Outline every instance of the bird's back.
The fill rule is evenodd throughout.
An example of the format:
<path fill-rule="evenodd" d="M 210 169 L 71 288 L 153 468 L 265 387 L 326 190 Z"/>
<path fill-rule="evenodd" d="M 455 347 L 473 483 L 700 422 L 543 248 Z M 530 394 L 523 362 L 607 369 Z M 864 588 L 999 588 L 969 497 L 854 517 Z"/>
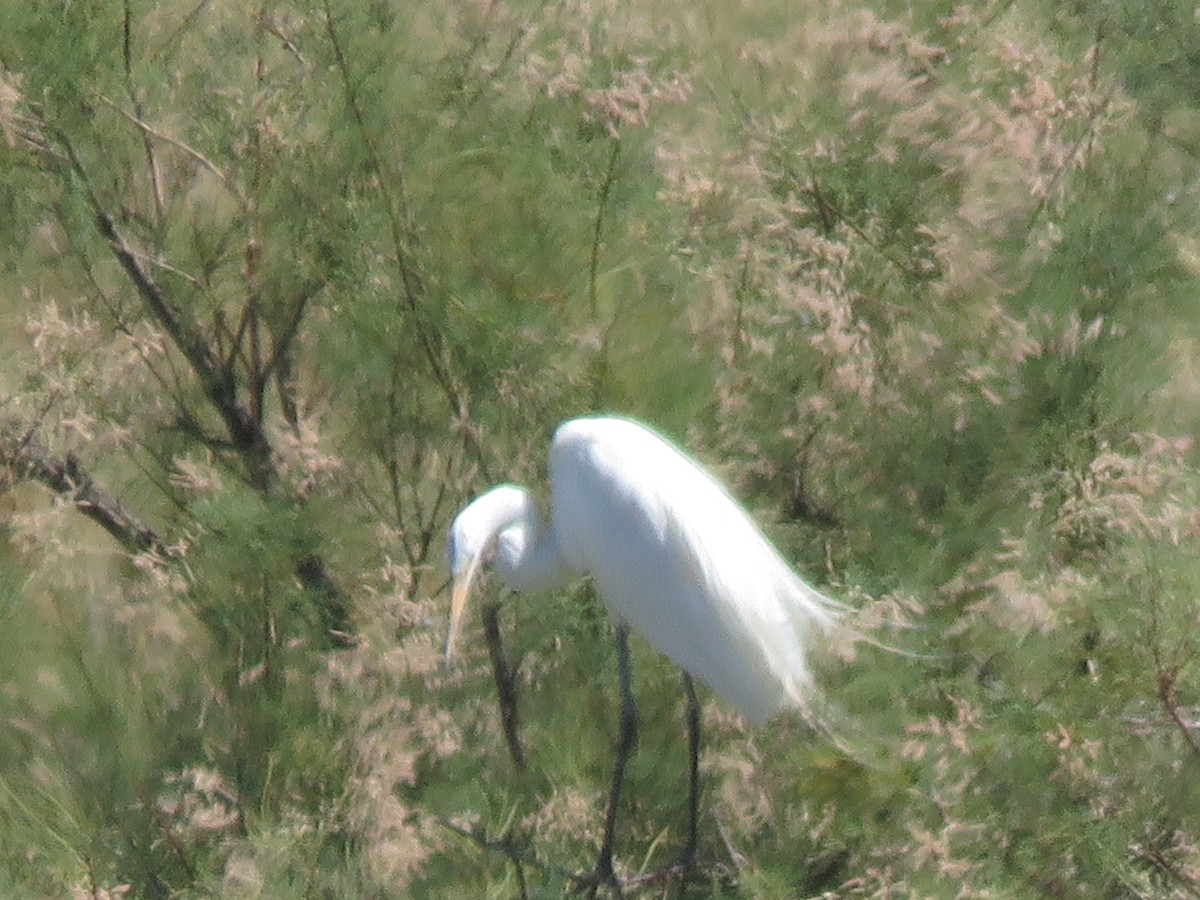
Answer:
<path fill-rule="evenodd" d="M 813 688 L 805 657 L 805 639 L 836 618 L 836 605 L 802 581 L 776 551 L 749 516 L 712 476 L 667 440 L 632 420 L 610 417 L 573 419 L 558 427 L 550 452 L 554 529 L 563 555 L 573 567 L 589 572 L 611 613 L 634 627 L 669 658 L 714 689 L 745 716 L 757 723 L 784 707 L 806 705 Z"/>

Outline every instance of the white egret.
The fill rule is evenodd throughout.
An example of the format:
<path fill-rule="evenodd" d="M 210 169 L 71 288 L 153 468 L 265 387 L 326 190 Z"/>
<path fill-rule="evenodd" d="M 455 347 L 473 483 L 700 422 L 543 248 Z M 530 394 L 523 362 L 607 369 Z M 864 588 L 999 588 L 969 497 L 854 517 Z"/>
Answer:
<path fill-rule="evenodd" d="M 630 626 L 683 669 L 688 698 L 691 769 L 691 819 L 683 866 L 691 866 L 696 850 L 700 713 L 690 676 L 700 679 L 752 723 L 761 723 L 786 708 L 799 708 L 811 722 L 817 692 L 805 653 L 816 632 L 833 626 L 845 608 L 810 586 L 795 573 L 746 512 L 709 472 L 657 432 L 629 418 L 598 416 L 567 420 L 556 430 L 549 453 L 552 515 L 546 526 L 530 493 L 521 487 L 501 484 L 465 506 L 452 525 L 450 551 L 454 585 L 445 651 L 450 661 L 473 579 L 483 563 L 490 562 L 506 586 L 520 592 L 548 591 L 584 574 L 590 576 L 615 625 L 622 704 L 617 754 L 602 847 L 594 879 L 613 882 L 612 847 L 615 816 L 627 757 L 636 739 L 636 714 L 630 687 L 628 633 Z"/>

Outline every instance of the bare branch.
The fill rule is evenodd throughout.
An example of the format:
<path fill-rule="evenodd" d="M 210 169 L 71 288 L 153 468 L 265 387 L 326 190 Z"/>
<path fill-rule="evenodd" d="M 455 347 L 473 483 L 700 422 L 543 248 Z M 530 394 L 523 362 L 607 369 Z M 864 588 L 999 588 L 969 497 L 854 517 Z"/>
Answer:
<path fill-rule="evenodd" d="M 272 353 L 263 366 L 262 377 L 265 380 L 270 377 L 274 369 L 287 361 L 291 347 L 299 331 L 308 302 L 325 287 L 325 280 L 312 279 L 301 287 L 293 301 L 289 317 L 282 330 L 277 334 L 272 331 Z"/>
<path fill-rule="evenodd" d="M 55 456 L 39 441 L 31 430 L 20 434 L 14 427 L 0 431 L 0 461 L 20 478 L 37 480 L 62 495 L 84 515 L 100 525 L 130 553 L 150 551 L 166 556 L 167 552 L 155 531 L 130 512 L 110 493 L 98 485 L 73 452 L 68 452 L 65 458 Z"/>
<path fill-rule="evenodd" d="M 97 225 L 124 269 L 153 313 L 188 360 L 199 379 L 206 395 L 224 421 L 234 444 L 250 463 L 252 481 L 257 487 L 264 488 L 271 482 L 270 447 L 261 426 L 236 400 L 236 384 L 231 374 L 223 368 L 202 336 L 185 322 L 147 270 L 142 267 L 135 252 L 118 229 L 112 217 L 93 196 Z"/>
<path fill-rule="evenodd" d="M 65 135 L 56 135 L 71 171 L 82 183 L 97 226 L 147 307 L 188 361 L 209 400 L 224 421 L 232 448 L 246 461 L 252 486 L 266 493 L 275 479 L 271 447 L 261 423 L 237 401 L 237 386 L 231 371 L 226 370 L 202 334 L 187 322 L 142 263 L 138 252 L 130 245 L 92 187 L 85 170 Z M 129 514 L 109 495 L 98 489 L 70 458 L 61 462 L 45 454 L 14 458 L 14 464 L 21 461 L 28 472 L 61 492 L 73 491 L 74 503 L 129 548 L 137 550 L 151 549 L 160 543 L 158 537 Z M 296 575 L 304 587 L 319 594 L 324 624 L 334 643 L 345 643 L 350 621 L 346 599 L 330 575 L 323 559 L 314 553 L 297 562 Z"/>
<path fill-rule="evenodd" d="M 111 108 L 149 136 L 175 147 L 192 158 L 211 173 L 225 186 L 231 188 L 230 182 L 224 172 L 205 155 L 188 144 L 155 128 L 138 116 L 122 108 L 113 101 L 101 94 L 97 94 L 98 99 Z"/>
<path fill-rule="evenodd" d="M 142 105 L 133 79 L 132 58 L 132 47 L 133 19 L 130 0 L 125 0 L 123 14 L 123 38 L 122 51 L 125 79 L 128 96 L 138 118 L 143 118 Z M 150 175 L 157 223 L 161 223 L 164 215 L 165 203 L 162 173 L 153 144 L 148 133 L 143 130 L 142 137 L 143 147 Z"/>
<path fill-rule="evenodd" d="M 527 847 L 528 841 L 516 837 L 510 831 L 498 838 L 489 836 L 485 830 L 477 826 L 468 828 L 440 816 L 438 821 L 446 828 L 472 841 L 482 849 L 503 854 L 517 867 L 526 865 L 546 874 L 559 877 L 567 881 L 575 881 L 578 876 L 566 870 L 546 863 L 538 859 Z"/>
<path fill-rule="evenodd" d="M 613 138 L 608 162 L 604 179 L 600 187 L 593 230 L 593 238 L 590 253 L 589 280 L 588 294 L 589 298 L 589 310 L 593 321 L 597 315 L 597 279 L 604 220 L 607 203 L 617 176 L 617 165 L 620 153 L 621 143 L 619 139 Z"/>
<path fill-rule="evenodd" d="M 55 139 L 64 151 L 70 171 L 81 184 L 98 229 L 146 305 L 187 360 L 200 382 L 205 394 L 224 422 L 233 444 L 248 463 L 252 484 L 264 491 L 272 482 L 271 449 L 261 424 L 238 402 L 236 383 L 230 372 L 226 371 L 202 333 L 187 321 L 142 262 L 142 257 L 118 228 L 114 217 L 105 206 L 96 192 L 86 170 L 66 134 L 55 133 Z"/>
<path fill-rule="evenodd" d="M 188 362 L 209 401 L 224 422 L 233 450 L 246 462 L 250 484 L 267 494 L 276 480 L 272 449 L 261 420 L 261 403 L 251 412 L 239 400 L 237 382 L 231 369 L 226 368 L 203 333 L 180 311 L 117 225 L 115 217 L 103 203 L 67 135 L 42 123 L 43 128 L 62 151 L 61 158 L 47 150 L 42 152 L 62 164 L 81 187 L 98 229 L 149 311 Z M 97 488 L 71 457 L 64 461 L 36 452 L 17 453 L 22 441 L 11 446 L 12 464 L 58 490 L 71 493 L 76 506 L 97 521 L 126 546 L 140 551 L 159 545 L 158 536 L 125 511 L 114 498 Z M 305 588 L 317 593 L 325 627 L 335 644 L 345 643 L 350 620 L 346 598 L 332 578 L 322 557 L 311 553 L 296 563 L 296 575 Z M 285 330 L 289 342 L 298 329 L 307 297 L 303 299 Z"/>
<path fill-rule="evenodd" d="M 408 206 L 407 194 L 402 171 L 390 167 L 367 123 L 329 1 L 324 1 L 325 28 L 343 86 L 346 101 L 373 168 L 379 177 L 377 185 L 389 224 L 390 235 L 394 248 L 394 260 L 403 289 L 405 302 L 412 314 L 412 325 L 431 373 L 446 397 L 455 420 L 465 423 L 471 421 L 466 393 L 453 377 L 450 370 L 443 336 L 429 327 L 421 301 L 425 292 L 425 283 L 413 259 L 416 241 Z M 485 454 L 468 428 L 464 436 L 481 462 Z"/>
<path fill-rule="evenodd" d="M 1184 718 L 1178 702 L 1176 687 L 1177 681 L 1177 671 L 1172 669 L 1160 669 L 1156 676 L 1158 688 L 1158 695 L 1166 711 L 1196 755 L 1200 757 L 1200 738 L 1193 725 Z"/>

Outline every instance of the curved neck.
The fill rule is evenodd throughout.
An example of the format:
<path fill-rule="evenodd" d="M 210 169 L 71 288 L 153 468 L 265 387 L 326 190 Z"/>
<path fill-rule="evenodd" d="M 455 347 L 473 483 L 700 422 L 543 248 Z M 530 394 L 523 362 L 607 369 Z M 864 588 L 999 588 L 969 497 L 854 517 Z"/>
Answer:
<path fill-rule="evenodd" d="M 494 541 L 494 567 L 502 582 L 511 589 L 523 592 L 538 592 L 549 591 L 566 583 L 576 574 L 563 559 L 553 528 L 544 528 L 532 496 L 525 489 L 510 485 L 501 485 L 480 496 L 465 509 L 456 523 L 455 532 L 461 531 L 483 541 L 483 547 L 462 546 L 468 542 L 459 540 L 456 533 L 454 544 L 467 555 L 486 553 Z"/>
<path fill-rule="evenodd" d="M 535 510 L 532 516 L 514 522 L 498 534 L 495 570 L 506 586 L 517 591 L 529 593 L 550 591 L 568 582 L 574 574 L 561 555 L 559 545 L 552 528 L 543 528 Z"/>

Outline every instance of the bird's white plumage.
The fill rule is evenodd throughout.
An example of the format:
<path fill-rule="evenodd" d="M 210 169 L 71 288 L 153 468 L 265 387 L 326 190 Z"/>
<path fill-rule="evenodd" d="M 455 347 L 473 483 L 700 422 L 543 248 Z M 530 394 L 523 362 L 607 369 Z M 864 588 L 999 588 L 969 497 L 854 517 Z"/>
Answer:
<path fill-rule="evenodd" d="M 746 512 L 707 471 L 666 439 L 634 420 L 611 416 L 572 419 L 558 427 L 549 454 L 553 516 L 549 528 L 540 527 L 527 492 L 509 485 L 494 489 L 466 507 L 452 528 L 455 576 L 473 568 L 484 554 L 495 552 L 499 576 L 513 587 L 546 589 L 578 572 L 589 574 L 611 615 L 633 627 L 673 661 L 705 683 L 751 721 L 760 723 L 785 707 L 809 707 L 814 691 L 805 648 L 815 631 L 835 623 L 841 608 L 798 577 Z M 465 601 L 456 594 L 457 611 Z"/>
<path fill-rule="evenodd" d="M 550 452 L 554 530 L 563 556 L 572 568 L 589 573 L 610 612 L 635 628 L 670 659 L 706 683 L 747 718 L 759 723 L 784 707 L 804 705 L 813 689 L 804 647 L 815 629 L 833 623 L 837 606 L 799 579 L 749 516 L 710 474 L 660 435 L 631 420 L 607 417 L 570 420 L 558 428 Z"/>

